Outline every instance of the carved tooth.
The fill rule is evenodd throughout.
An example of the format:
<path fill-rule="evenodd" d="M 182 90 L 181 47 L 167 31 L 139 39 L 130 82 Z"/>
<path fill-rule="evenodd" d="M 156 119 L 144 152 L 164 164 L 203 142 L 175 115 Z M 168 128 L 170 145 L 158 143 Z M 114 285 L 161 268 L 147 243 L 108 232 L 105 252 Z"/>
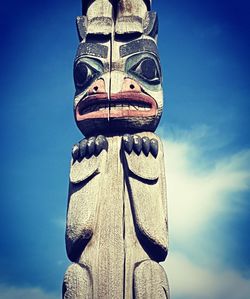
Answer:
<path fill-rule="evenodd" d="M 153 138 L 152 140 L 151 138 L 150 145 L 151 149 L 150 149 L 153 156 L 156 158 L 158 154 L 158 142 L 157 140 Z"/>
<path fill-rule="evenodd" d="M 141 153 L 142 147 L 142 140 L 140 136 L 136 135 L 133 136 L 134 142 L 134 143 L 133 147 L 136 154 L 139 155 Z"/>
<path fill-rule="evenodd" d="M 150 151 L 150 139 L 146 136 L 145 135 L 142 139 L 142 149 L 145 155 L 148 156 L 148 155 Z"/>
<path fill-rule="evenodd" d="M 88 140 L 87 139 L 83 139 L 79 144 L 80 150 L 80 158 L 84 158 L 86 156 L 87 144 Z"/>
<path fill-rule="evenodd" d="M 133 146 L 133 139 L 131 135 L 129 134 L 125 134 L 122 138 L 124 149 L 130 154 L 132 152 Z"/>
<path fill-rule="evenodd" d="M 72 157 L 75 161 L 76 160 L 79 158 L 79 144 L 75 144 L 72 149 Z"/>

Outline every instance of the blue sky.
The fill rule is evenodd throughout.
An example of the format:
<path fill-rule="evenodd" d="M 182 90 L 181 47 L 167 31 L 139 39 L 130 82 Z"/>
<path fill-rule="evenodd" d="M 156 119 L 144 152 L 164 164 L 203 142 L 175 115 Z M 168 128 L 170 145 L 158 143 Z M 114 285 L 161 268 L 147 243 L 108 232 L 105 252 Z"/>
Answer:
<path fill-rule="evenodd" d="M 249 64 L 250 4 L 244 0 L 208 1 L 185 1 L 155 1 L 153 7 L 158 11 L 160 22 L 159 46 L 164 77 L 165 109 L 158 131 L 165 144 L 169 209 L 170 251 L 168 259 L 164 266 L 167 270 L 171 287 L 172 299 L 216 299 L 227 298 L 248 299 L 250 290 L 250 214 L 250 142 L 249 133 L 250 91 Z M 31 1 L 11 1 L 1 6 L 1 67 L 0 82 L 2 98 L 2 108 L 0 112 L 2 149 L 1 197 L 0 282 L 1 299 L 27 298 L 48 299 L 60 298 L 62 277 L 68 264 L 64 242 L 64 226 L 67 198 L 69 164 L 71 146 L 82 137 L 74 122 L 72 110 L 74 92 L 72 70 L 73 60 L 78 43 L 74 18 L 81 13 L 81 1 L 54 1 L 37 2 Z"/>

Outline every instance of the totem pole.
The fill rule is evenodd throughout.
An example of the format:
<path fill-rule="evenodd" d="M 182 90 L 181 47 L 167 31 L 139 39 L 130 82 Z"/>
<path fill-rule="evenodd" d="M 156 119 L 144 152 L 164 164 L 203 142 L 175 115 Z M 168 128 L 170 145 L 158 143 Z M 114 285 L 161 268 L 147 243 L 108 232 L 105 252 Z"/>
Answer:
<path fill-rule="evenodd" d="M 165 175 L 162 144 L 158 136 L 154 134 L 161 117 L 163 105 L 162 80 L 160 64 L 156 42 L 158 31 L 158 22 L 156 13 L 151 10 L 151 0 L 83 0 L 83 15 L 77 18 L 77 26 L 80 42 L 74 63 L 74 77 L 75 87 L 74 112 L 76 123 L 85 138 L 74 146 L 72 152 L 66 232 L 66 245 L 68 257 L 72 262 L 65 274 L 63 286 L 63 299 L 104 298 L 126 298 L 147 299 L 170 298 L 167 277 L 159 262 L 164 261 L 168 251 L 168 237 Z"/>

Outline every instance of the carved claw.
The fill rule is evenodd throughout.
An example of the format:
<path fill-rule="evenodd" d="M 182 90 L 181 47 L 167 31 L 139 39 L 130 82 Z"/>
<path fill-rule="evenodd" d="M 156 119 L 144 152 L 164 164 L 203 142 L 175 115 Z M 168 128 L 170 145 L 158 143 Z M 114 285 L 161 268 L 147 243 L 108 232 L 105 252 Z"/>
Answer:
<path fill-rule="evenodd" d="M 75 161 L 76 160 L 79 158 L 79 144 L 75 144 L 72 149 L 72 157 Z"/>
<path fill-rule="evenodd" d="M 155 158 L 157 157 L 159 148 L 158 147 L 158 141 L 154 138 L 150 139 L 146 136 L 141 137 L 138 135 L 133 135 L 125 134 L 122 138 L 123 145 L 126 152 L 130 154 L 133 150 L 138 155 L 140 155 L 142 151 L 146 157 L 147 156 L 148 156 L 150 151 Z"/>
<path fill-rule="evenodd" d="M 95 148 L 95 154 L 97 155 L 101 154 L 100 153 L 103 149 L 107 151 L 108 149 L 108 143 L 106 138 L 102 135 L 98 135 L 96 138 L 95 143 L 96 147 Z"/>
<path fill-rule="evenodd" d="M 95 142 L 96 138 L 95 137 L 91 137 L 88 139 L 87 146 L 87 150 L 88 148 L 87 152 L 87 156 L 90 157 L 94 154 L 95 148 Z"/>
<path fill-rule="evenodd" d="M 122 139 L 123 140 L 123 144 L 126 151 L 130 154 L 132 152 L 133 146 L 133 137 L 129 134 L 125 134 Z"/>
<path fill-rule="evenodd" d="M 158 142 L 157 140 L 153 138 L 152 140 L 151 138 L 150 145 L 150 150 L 153 156 L 156 158 L 158 154 Z"/>
<path fill-rule="evenodd" d="M 74 160 L 79 160 L 79 161 L 86 157 L 87 158 L 89 158 L 94 155 L 97 156 L 101 153 L 102 150 L 108 150 L 108 142 L 105 136 L 101 135 L 96 136 L 98 137 L 91 137 L 88 139 L 84 139 L 78 143 L 73 146 L 72 152 L 72 156 Z"/>
<path fill-rule="evenodd" d="M 88 140 L 87 139 L 83 139 L 79 144 L 80 148 L 80 157 L 84 157 L 86 155 L 87 149 L 87 144 Z"/>
<path fill-rule="evenodd" d="M 136 135 L 134 135 L 133 137 L 134 145 L 133 143 L 133 148 L 136 154 L 139 155 L 141 153 L 142 147 L 142 140 L 140 136 Z"/>
<path fill-rule="evenodd" d="M 142 149 L 145 155 L 148 156 L 148 155 L 150 151 L 150 140 L 147 136 L 143 136 L 145 137 L 142 137 Z"/>

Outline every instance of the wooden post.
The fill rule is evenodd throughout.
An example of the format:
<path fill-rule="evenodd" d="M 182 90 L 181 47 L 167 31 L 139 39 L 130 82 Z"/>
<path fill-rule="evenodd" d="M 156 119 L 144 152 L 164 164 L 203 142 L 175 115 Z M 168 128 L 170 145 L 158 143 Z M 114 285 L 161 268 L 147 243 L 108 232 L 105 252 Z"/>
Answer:
<path fill-rule="evenodd" d="M 159 57 L 156 43 L 158 31 L 158 22 L 156 13 L 151 11 L 151 0 L 120 0 L 113 1 L 103 0 L 83 1 L 83 15 L 77 18 L 77 26 L 80 42 L 74 64 L 74 79 L 76 89 L 74 103 L 75 121 L 85 138 L 73 147 L 72 154 L 66 232 L 66 245 L 68 257 L 72 262 L 65 274 L 63 286 L 63 299 L 104 298 L 127 298 L 146 299 L 170 298 L 167 277 L 159 262 L 164 261 L 168 252 L 168 239 L 166 189 L 163 150 L 160 138 L 154 134 L 161 117 L 163 105 L 162 78 Z"/>

